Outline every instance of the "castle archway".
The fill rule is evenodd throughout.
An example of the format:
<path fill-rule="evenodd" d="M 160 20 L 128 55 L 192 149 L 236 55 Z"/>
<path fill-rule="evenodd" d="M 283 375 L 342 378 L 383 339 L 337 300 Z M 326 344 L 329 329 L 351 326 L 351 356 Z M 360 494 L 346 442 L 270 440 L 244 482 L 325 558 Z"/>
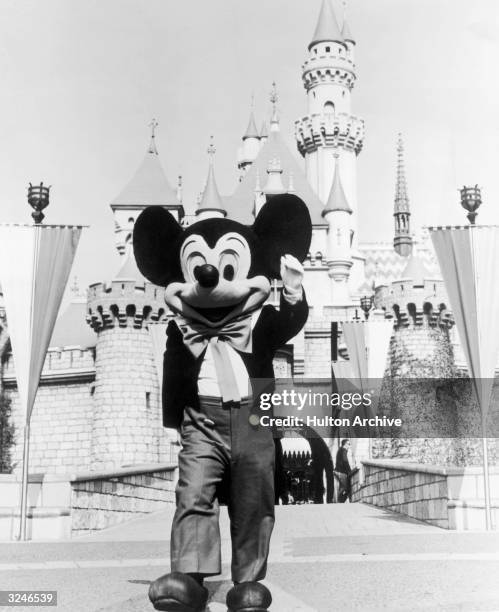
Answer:
<path fill-rule="evenodd" d="M 277 450 L 278 458 L 277 465 L 280 472 L 277 476 L 277 481 L 280 501 L 285 504 L 290 503 L 294 504 L 309 503 L 332 503 L 334 498 L 333 462 L 329 448 L 322 437 L 311 428 L 306 426 L 302 428 L 287 431 L 281 441 Z"/>

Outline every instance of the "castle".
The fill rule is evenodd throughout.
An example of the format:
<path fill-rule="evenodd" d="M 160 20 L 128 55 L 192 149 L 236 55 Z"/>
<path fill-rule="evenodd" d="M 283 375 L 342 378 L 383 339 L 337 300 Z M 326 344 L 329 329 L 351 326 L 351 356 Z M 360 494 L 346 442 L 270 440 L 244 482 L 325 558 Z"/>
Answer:
<path fill-rule="evenodd" d="M 394 209 L 394 235 L 392 243 L 358 243 L 357 221 L 362 204 L 357 201 L 356 159 L 362 152 L 365 122 L 351 112 L 356 78 L 355 55 L 356 42 L 346 19 L 339 20 L 329 0 L 323 0 L 315 30 L 308 47 L 301 74 L 306 96 L 307 114 L 295 121 L 295 141 L 303 165 L 285 143 L 281 130 L 276 86 L 272 87 L 270 122 L 259 129 L 252 109 L 237 157 L 239 179 L 231 196 L 221 195 L 217 187 L 213 143 L 209 148 L 208 176 L 194 215 L 185 215 L 181 182 L 174 190 L 162 168 L 155 142 L 155 122 L 152 126 L 151 143 L 135 175 L 111 203 L 115 224 L 114 233 L 121 264 L 112 282 L 91 284 L 86 297 L 77 296 L 59 316 L 45 364 L 32 419 L 30 467 L 32 471 L 62 473 L 175 461 L 175 434 L 162 428 L 157 356 L 151 339 L 153 326 L 163 326 L 169 315 L 160 289 L 147 282 L 137 269 L 130 246 L 135 219 L 146 206 L 164 206 L 184 225 L 209 217 L 228 217 L 249 225 L 268 195 L 294 192 L 308 204 L 313 224 L 312 246 L 305 262 L 305 288 L 311 309 L 306 327 L 275 360 L 276 376 L 331 378 L 331 323 L 367 317 L 393 319 L 394 330 L 386 367 L 390 376 L 431 377 L 451 376 L 465 367 L 436 260 L 427 236 L 414 237 L 405 174 L 403 141 L 399 136 Z M 8 323 L 0 303 L 0 387 L 12 401 L 12 417 L 18 438 L 12 454 L 14 470 L 18 470 L 22 453 L 22 423 L 18 408 L 13 358 L 8 349 Z M 419 447 L 415 456 L 421 461 L 452 461 L 433 444 L 430 453 Z M 271 301 L 278 304 L 279 283 L 275 281 Z M 381 454 L 393 452 L 393 445 L 379 444 Z M 340 340 L 340 354 L 346 356 L 345 347 Z"/>

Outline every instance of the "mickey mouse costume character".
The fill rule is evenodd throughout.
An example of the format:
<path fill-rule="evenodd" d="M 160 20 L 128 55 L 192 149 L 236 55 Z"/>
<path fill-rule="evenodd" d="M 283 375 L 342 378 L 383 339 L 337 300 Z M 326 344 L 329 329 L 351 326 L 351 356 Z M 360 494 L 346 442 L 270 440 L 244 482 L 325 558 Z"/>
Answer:
<path fill-rule="evenodd" d="M 202 579 L 221 573 L 221 564 L 218 499 L 222 490 L 226 499 L 231 526 L 233 586 L 226 596 L 229 612 L 265 612 L 271 604 L 271 593 L 260 581 L 265 577 L 270 538 L 274 523 L 274 475 L 275 449 L 272 430 L 259 424 L 253 413 L 258 397 L 252 397 L 250 381 L 256 379 L 274 380 L 272 361 L 276 352 L 300 331 L 307 320 L 308 308 L 302 286 L 303 270 L 301 263 L 308 253 L 311 237 L 311 219 L 306 205 L 294 194 L 275 195 L 263 206 L 251 227 L 223 218 L 205 219 L 183 229 L 169 212 L 157 206 L 146 208 L 136 220 L 133 242 L 137 265 L 144 276 L 154 284 L 165 287 L 165 301 L 175 316 L 168 325 L 163 378 L 163 425 L 180 431 L 179 478 L 176 490 L 176 507 L 171 536 L 171 572 L 155 580 L 150 586 L 149 596 L 156 610 L 183 612 L 203 611 L 209 596 Z M 270 295 L 270 279 L 280 277 L 284 281 L 279 310 L 264 303 Z"/>

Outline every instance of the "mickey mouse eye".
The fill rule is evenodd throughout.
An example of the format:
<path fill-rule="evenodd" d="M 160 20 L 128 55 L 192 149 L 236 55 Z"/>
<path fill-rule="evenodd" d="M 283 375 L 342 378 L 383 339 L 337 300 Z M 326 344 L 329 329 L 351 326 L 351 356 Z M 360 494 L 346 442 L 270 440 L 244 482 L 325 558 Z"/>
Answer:
<path fill-rule="evenodd" d="M 221 272 L 221 274 L 225 280 L 231 281 L 237 276 L 238 268 L 238 258 L 237 254 L 232 251 L 227 251 L 221 254 L 219 265 L 219 269 Z"/>
<path fill-rule="evenodd" d="M 230 264 L 229 264 L 224 267 L 223 272 L 223 276 L 225 279 L 230 281 L 233 280 L 235 274 L 234 267 Z"/>

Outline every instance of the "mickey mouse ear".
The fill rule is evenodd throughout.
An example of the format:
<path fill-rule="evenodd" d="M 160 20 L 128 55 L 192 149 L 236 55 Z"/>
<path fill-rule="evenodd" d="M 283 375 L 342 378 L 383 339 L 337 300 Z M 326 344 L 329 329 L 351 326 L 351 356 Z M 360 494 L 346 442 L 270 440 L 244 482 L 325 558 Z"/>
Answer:
<path fill-rule="evenodd" d="M 302 263 L 309 252 L 312 233 L 312 225 L 310 215 L 307 206 L 300 198 L 293 194 L 280 194 L 272 197 L 261 209 L 253 226 L 253 230 L 259 238 L 260 261 L 264 262 L 272 277 L 279 278 L 281 256 L 288 254 L 293 255 Z"/>
<path fill-rule="evenodd" d="M 183 231 L 181 227 L 173 216 L 160 206 L 150 206 L 141 213 L 135 223 L 133 233 L 133 249 L 138 268 L 147 279 L 154 284 L 165 287 L 171 282 L 181 277 L 181 271 L 179 257 L 179 241 Z"/>

